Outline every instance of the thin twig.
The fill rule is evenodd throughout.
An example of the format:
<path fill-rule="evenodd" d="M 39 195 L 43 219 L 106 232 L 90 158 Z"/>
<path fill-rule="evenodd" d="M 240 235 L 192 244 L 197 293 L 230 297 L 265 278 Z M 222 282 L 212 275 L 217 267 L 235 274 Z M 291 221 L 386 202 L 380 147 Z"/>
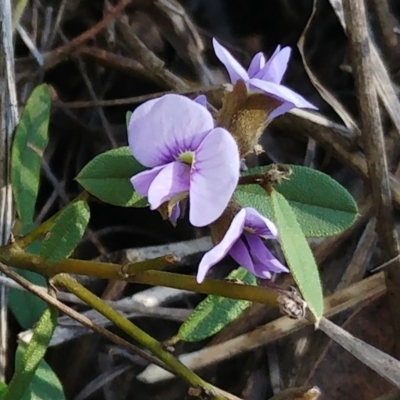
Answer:
<path fill-rule="evenodd" d="M 64 45 L 53 51 L 45 57 L 45 62 L 44 69 L 46 70 L 51 68 L 55 65 L 64 57 L 72 53 L 83 44 L 87 41 L 95 36 L 117 17 L 133 0 L 120 0 L 115 7 L 110 10 L 109 13 L 104 16 L 103 19 L 89 29 L 84 32 L 83 33 Z"/>
<path fill-rule="evenodd" d="M 147 70 L 149 74 L 163 86 L 179 90 L 186 90 L 191 87 L 179 77 L 166 68 L 165 62 L 161 59 L 144 44 L 134 32 L 126 19 L 123 18 L 117 21 L 117 26 L 130 49 L 135 56 L 135 57 Z"/>
<path fill-rule="evenodd" d="M 318 3 L 317 0 L 313 0 L 313 7 L 311 15 L 299 39 L 297 44 L 302 60 L 303 64 L 308 76 L 316 89 L 321 96 L 335 111 L 349 130 L 352 132 L 352 135 L 359 135 L 359 129 L 354 119 L 350 114 L 345 108 L 332 93 L 328 90 L 324 86 L 313 72 L 309 66 L 305 54 L 305 43 L 308 31 L 313 21 L 314 17 L 316 13 L 317 4 L 321 4 L 321 2 Z"/>
<path fill-rule="evenodd" d="M 380 244 L 384 252 L 384 257 L 388 260 L 397 256 L 400 250 L 393 211 L 392 200 L 383 132 L 379 111 L 374 75 L 371 59 L 370 40 L 368 34 L 367 20 L 364 0 L 343 0 L 344 11 L 348 34 L 353 56 L 351 60 L 360 112 L 362 129 L 367 162 L 377 220 L 376 227 Z M 385 275 L 388 292 L 389 307 L 392 315 L 391 319 L 394 329 L 394 337 L 398 338 L 395 342 L 395 354 L 400 358 L 400 311 L 399 307 L 400 301 L 400 261 L 396 260 L 385 271 Z"/>
<path fill-rule="evenodd" d="M 400 135 L 400 102 L 397 96 L 396 91 L 379 53 L 377 46 L 369 39 L 369 44 L 371 51 L 371 60 L 373 67 L 373 74 L 376 81 L 376 90 L 394 125 L 398 134 Z M 346 30 L 346 23 L 344 18 L 344 14 L 342 0 L 329 0 L 343 28 Z M 376 0 L 381 3 L 386 0 Z"/>
<path fill-rule="evenodd" d="M 96 60 L 99 64 L 125 73 L 142 79 L 147 79 L 151 81 L 153 77 L 148 70 L 137 61 L 131 58 L 116 54 L 109 51 L 92 46 L 81 46 L 73 55 L 80 55 L 90 57 Z"/>
<path fill-rule="evenodd" d="M 204 45 L 195 25 L 187 14 L 184 7 L 177 0 L 153 0 L 149 5 L 148 15 L 159 24 L 160 30 L 167 39 L 174 47 L 178 55 L 184 60 L 192 64 L 197 74 L 198 79 L 202 85 L 210 85 L 216 80 L 209 68 L 203 56 Z"/>
<path fill-rule="evenodd" d="M 16 273 L 4 264 L 0 263 L 0 271 L 16 282 L 30 292 L 36 295 L 49 304 L 55 307 L 65 314 L 92 330 L 102 335 L 119 346 L 123 347 L 134 354 L 136 354 L 145 359 L 158 365 L 163 368 L 168 369 L 165 365 L 159 362 L 160 361 L 116 335 L 92 322 L 91 320 L 67 306 L 53 297 L 49 295 L 45 289 L 41 287 L 38 287 Z"/>
<path fill-rule="evenodd" d="M 220 393 L 215 393 L 213 386 L 203 380 L 165 349 L 162 344 L 125 318 L 123 317 L 111 307 L 106 304 L 99 298 L 66 274 L 60 274 L 51 279 L 56 284 L 64 287 L 73 293 L 86 303 L 102 314 L 136 341 L 151 352 L 174 371 L 175 374 L 187 382 L 191 387 L 200 391 L 199 395 L 202 393 L 211 393 L 210 398 L 217 400 L 226 400 Z"/>
<path fill-rule="evenodd" d="M 180 357 L 181 361 L 190 368 L 199 369 L 205 367 L 258 348 L 285 337 L 301 329 L 309 324 L 306 320 L 290 319 L 287 315 L 266 324 L 255 330 L 219 344 L 202 349 L 193 353 L 185 354 Z M 383 274 L 380 273 L 362 281 L 332 295 L 325 299 L 325 317 L 331 317 L 345 310 L 353 307 L 366 301 L 370 301 L 383 295 L 386 291 Z M 172 379 L 172 375 L 161 370 L 155 366 L 149 366 L 136 378 L 147 383 L 154 383 Z"/>
<path fill-rule="evenodd" d="M 50 36 L 52 31 L 53 11 L 53 7 L 46 7 L 45 10 L 44 20 L 43 27 L 40 37 L 39 43 L 38 46 L 43 54 L 44 51 L 45 43 L 47 42 Z"/>
<path fill-rule="evenodd" d="M 173 243 L 169 243 L 161 245 L 141 247 L 141 248 L 128 249 L 124 251 L 126 259 L 131 263 L 135 263 L 160 257 L 166 254 L 172 254 L 176 257 L 182 260 L 185 257 L 198 253 L 209 251 L 213 246 L 210 236 L 208 236 L 206 237 Z"/>
<path fill-rule="evenodd" d="M 379 23 L 377 28 L 382 40 L 379 41 L 386 57 L 384 57 L 392 63 L 397 62 L 398 64 L 398 58 L 400 54 L 399 49 L 400 42 L 394 30 L 396 26 L 396 21 L 390 9 L 390 6 L 387 0 L 373 0 L 370 2 L 377 17 Z"/>
<path fill-rule="evenodd" d="M 104 110 L 100 107 L 96 107 L 101 122 L 107 137 L 113 149 L 117 147 L 117 142 L 114 136 L 112 128 L 110 124 L 105 115 Z M 78 63 L 78 67 L 80 71 L 83 80 L 87 88 L 90 95 L 94 101 L 98 101 L 98 97 L 96 93 L 92 83 L 86 71 L 86 67 L 81 58 L 78 55 L 77 59 Z"/>
<path fill-rule="evenodd" d="M 125 98 L 106 100 L 86 101 L 64 102 L 60 100 L 56 100 L 54 104 L 61 107 L 70 108 L 77 108 L 100 107 L 110 107 L 124 105 L 132 105 L 140 103 L 160 97 L 164 95 L 174 93 L 174 94 L 191 95 L 207 94 L 207 93 L 216 91 L 224 89 L 228 84 L 218 84 L 220 85 L 209 86 L 205 86 L 186 90 L 178 91 L 166 91 L 153 93 L 145 95 L 137 96 Z"/>
<path fill-rule="evenodd" d="M 322 317 L 319 323 L 319 328 L 328 336 L 364 364 L 376 372 L 382 377 L 400 389 L 400 361 L 399 361 L 380 350 L 370 345 L 355 337 L 342 328 L 323 317 Z"/>
<path fill-rule="evenodd" d="M 0 59 L 0 114 L 0 213 L 0 245 L 5 245 L 9 239 L 13 217 L 12 196 L 12 192 L 10 180 L 10 161 L 11 139 L 13 132 L 18 120 L 17 97 L 15 83 L 14 58 L 14 53 L 12 29 L 12 9 L 10 0 L 0 0 L 0 22 L 1 26 Z M 5 370 L 7 366 L 7 328 L 8 324 L 7 317 L 8 291 L 3 285 L 0 289 L 0 380 L 4 382 L 5 376 Z"/>
<path fill-rule="evenodd" d="M 167 288 L 161 286 L 157 287 L 153 287 L 137 293 L 128 298 L 124 298 L 118 301 L 110 302 L 115 310 L 124 309 L 129 312 L 134 311 L 134 309 L 128 307 L 132 304 L 138 304 L 149 309 L 156 309 L 169 303 L 178 301 L 188 297 L 196 293 L 180 290 Z M 67 326 L 60 321 L 60 325 L 56 329 L 49 346 L 55 346 L 66 342 L 75 338 L 78 338 L 88 333 L 84 327 L 80 329 L 75 326 Z M 62 294 L 62 298 L 58 299 L 66 298 L 62 301 L 69 301 L 68 296 L 72 297 L 71 300 L 75 301 L 75 300 L 82 304 L 82 301 L 72 294 L 63 292 L 58 292 L 58 294 Z"/>
<path fill-rule="evenodd" d="M 43 50 L 45 50 L 49 48 L 51 48 L 57 33 L 58 33 L 61 21 L 65 11 L 68 0 L 62 0 L 60 5 L 58 8 L 57 16 L 56 16 L 53 28 L 49 36 L 43 45 Z"/>
<path fill-rule="evenodd" d="M 340 290 L 360 280 L 365 276 L 371 257 L 376 246 L 377 238 L 376 231 L 375 233 L 376 222 L 375 218 L 372 218 L 367 225 L 361 237 L 351 260 L 336 289 L 336 290 Z"/>
<path fill-rule="evenodd" d="M 30 51 L 32 55 L 36 61 L 39 66 L 42 66 L 44 62 L 43 56 L 38 49 L 35 44 L 26 31 L 19 23 L 16 28 L 21 38 Z"/>
<path fill-rule="evenodd" d="M 107 304 L 111 305 L 114 309 L 125 313 L 129 313 L 129 318 L 140 317 L 144 316 L 182 322 L 191 314 L 191 310 L 186 309 L 162 307 L 156 306 L 148 306 L 136 300 L 136 295 L 116 301 L 110 300 L 104 300 Z M 58 291 L 57 294 L 57 300 L 74 304 L 85 305 L 82 301 L 74 295 L 66 292 Z M 10 288 L 18 290 L 29 291 L 12 279 L 5 276 L 0 276 L 0 285 L 4 285 Z M 95 310 L 88 310 L 82 314 L 93 320 L 99 315 Z M 32 284 L 29 288 L 40 291 L 44 289 L 42 286 Z M 102 326 L 106 326 L 108 322 L 101 318 L 97 323 Z"/>

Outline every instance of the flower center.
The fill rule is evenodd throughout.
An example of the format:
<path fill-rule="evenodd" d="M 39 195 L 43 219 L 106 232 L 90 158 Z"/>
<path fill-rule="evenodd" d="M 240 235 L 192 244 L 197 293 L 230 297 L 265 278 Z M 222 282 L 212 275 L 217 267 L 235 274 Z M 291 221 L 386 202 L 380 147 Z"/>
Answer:
<path fill-rule="evenodd" d="M 176 159 L 191 166 L 194 163 L 195 159 L 195 153 L 192 151 L 184 151 L 186 152 L 182 152 Z"/>
<path fill-rule="evenodd" d="M 249 227 L 244 227 L 244 230 L 249 233 L 254 234 L 256 234 L 255 230 Z"/>

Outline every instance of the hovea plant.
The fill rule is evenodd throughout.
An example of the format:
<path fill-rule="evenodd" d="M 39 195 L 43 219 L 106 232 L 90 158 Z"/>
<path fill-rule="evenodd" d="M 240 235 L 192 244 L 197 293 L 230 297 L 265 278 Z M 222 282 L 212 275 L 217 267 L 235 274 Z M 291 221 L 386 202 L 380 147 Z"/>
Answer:
<path fill-rule="evenodd" d="M 181 95 L 171 94 L 146 102 L 134 110 L 128 120 L 128 135 L 129 149 L 117 154 L 114 150 L 97 157 L 80 172 L 78 180 L 86 190 L 99 198 L 114 204 L 135 206 L 138 195 L 165 218 L 174 223 L 188 211 L 189 221 L 196 227 L 208 226 L 215 247 L 205 254 L 200 262 L 197 273 L 197 282 L 202 283 L 210 268 L 229 255 L 250 274 L 260 279 L 270 279 L 274 273 L 291 272 L 312 313 L 317 319 L 323 314 L 323 297 L 316 264 L 304 236 L 327 236 L 336 234 L 351 226 L 357 216 L 357 208 L 353 199 L 343 187 L 323 173 L 302 166 L 267 166 L 240 172 L 240 160 L 253 152 L 261 134 L 270 121 L 295 107 L 315 109 L 316 107 L 292 90 L 281 84 L 290 56 L 290 48 L 278 48 L 268 60 L 262 53 L 255 54 L 247 72 L 215 38 L 213 44 L 216 55 L 226 68 L 233 87 L 232 92 L 227 92 L 215 121 L 207 108 L 205 95 L 192 100 Z M 102 159 L 108 156 L 107 174 L 121 177 L 120 158 L 129 158 L 129 151 L 134 165 L 141 164 L 141 168 L 124 169 L 125 181 L 114 188 L 111 198 L 105 185 L 101 184 L 102 174 L 99 168 Z M 285 259 L 278 259 L 269 248 L 269 241 L 280 242 Z M 240 301 L 235 301 L 231 307 L 240 307 Z M 133 187 L 126 186 L 129 179 Z M 213 311 L 218 316 L 218 306 Z M 125 200 L 134 197 L 135 202 Z M 97 177 L 98 184 L 93 184 Z"/>
<path fill-rule="evenodd" d="M 90 275 L 106 279 L 124 279 L 135 282 L 190 289 L 209 294 L 180 328 L 177 338 L 188 341 L 200 340 L 217 332 L 239 315 L 254 300 L 277 306 L 277 291 L 268 281 L 276 274 L 291 273 L 316 324 L 323 315 L 323 298 L 318 269 L 306 238 L 335 235 L 350 227 L 357 217 L 357 205 L 345 188 L 325 174 L 305 167 L 293 165 L 268 165 L 241 171 L 244 158 L 253 152 L 266 126 L 275 118 L 296 107 L 316 109 L 307 99 L 281 84 L 290 56 L 290 48 L 278 48 L 268 60 L 261 52 L 253 58 L 247 71 L 214 38 L 213 44 L 217 56 L 226 68 L 233 87 L 224 96 L 221 109 L 212 114 L 204 94 L 192 100 L 182 95 L 168 94 L 141 104 L 127 118 L 127 138 L 129 146 L 111 150 L 97 156 L 82 169 L 76 179 L 85 190 L 61 211 L 39 226 L 33 226 L 34 208 L 39 185 L 40 155 L 45 150 L 51 102 L 49 88 L 43 84 L 34 90 L 25 108 L 13 141 L 11 174 L 15 205 L 22 228 L 11 243 L 0 248 L 0 263 L 35 272 L 51 280 L 49 287 L 52 295 L 35 290 L 52 306 L 28 313 L 40 318 L 31 341 L 26 347 L 13 379 L 5 390 L 4 399 L 20 398 L 31 389 L 36 371 L 43 366 L 42 359 L 55 328 L 58 304 L 52 292 L 54 285 L 63 286 L 105 316 L 192 386 L 211 394 L 213 388 L 177 360 L 159 343 L 71 278 L 70 274 Z M 195 227 L 207 227 L 214 247 L 204 254 L 197 268 L 196 277 L 156 270 L 174 263 L 174 257 L 167 256 L 127 265 L 78 260 L 70 257 L 83 236 L 90 220 L 89 194 L 107 203 L 125 207 L 149 207 L 174 225 L 184 217 Z M 229 255 L 238 267 L 228 275 L 228 280 L 207 285 L 207 273 Z M 14 296 L 12 308 L 16 313 L 21 307 L 22 297 Z M 32 318 L 23 318 L 21 324 L 33 325 Z M 74 311 L 64 307 L 63 311 L 75 316 Z M 11 277 L 13 272 L 0 265 Z M 261 282 L 263 288 L 254 288 Z M 277 253 L 272 246 L 281 248 Z"/>
<path fill-rule="evenodd" d="M 189 221 L 196 227 L 208 226 L 215 247 L 205 254 L 200 262 L 197 273 L 197 283 L 203 282 L 210 268 L 229 255 L 250 274 L 260 279 L 270 279 L 274 273 L 291 272 L 316 320 L 323 314 L 323 297 L 316 264 L 304 236 L 326 236 L 338 233 L 352 225 L 357 215 L 357 206 L 347 191 L 331 178 L 317 171 L 302 166 L 264 166 L 239 173 L 241 159 L 254 151 L 262 132 L 271 120 L 296 107 L 315 109 L 313 105 L 291 89 L 281 84 L 291 53 L 289 48 L 278 48 L 268 60 L 261 52 L 254 56 L 247 72 L 217 40 L 213 39 L 214 52 L 226 68 L 233 87 L 232 92 L 227 92 L 215 121 L 207 108 L 205 95 L 192 100 L 180 95 L 171 94 L 143 103 L 128 118 L 128 134 L 129 150 L 136 166 L 138 162 L 142 167 L 124 171 L 125 177 L 122 201 L 117 200 L 123 191 L 116 186 L 111 200 L 106 189 L 100 182 L 99 164 L 107 155 L 100 155 L 85 167 L 78 176 L 78 180 L 89 192 L 103 200 L 122 205 L 135 205 L 125 199 L 142 195 L 153 210 L 158 210 L 163 217 L 174 223 L 188 211 Z M 122 172 L 117 161 L 122 156 L 128 158 L 128 149 L 117 155 L 113 149 L 108 154 L 115 154 L 108 162 L 108 174 L 117 176 Z M 271 240 L 281 244 L 285 259 L 278 259 L 268 247 Z M 232 307 L 240 307 L 240 302 L 233 302 Z M 128 178 L 132 185 L 131 189 L 126 185 Z M 218 306 L 213 311 L 218 316 Z M 92 185 L 97 177 L 98 185 Z M 180 335 L 187 340 L 191 338 Z"/>

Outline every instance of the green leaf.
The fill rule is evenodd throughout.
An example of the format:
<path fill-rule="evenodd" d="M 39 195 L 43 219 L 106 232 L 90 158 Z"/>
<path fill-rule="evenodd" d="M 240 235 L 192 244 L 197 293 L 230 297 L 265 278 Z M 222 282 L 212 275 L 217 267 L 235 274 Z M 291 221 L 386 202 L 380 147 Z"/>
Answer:
<path fill-rule="evenodd" d="M 40 317 L 46 308 L 46 304 L 43 300 L 29 292 L 15 289 L 10 289 L 8 304 L 13 314 L 23 329 L 31 329 Z M 25 270 L 18 270 L 19 274 L 32 283 L 37 285 L 44 286 L 46 285 L 46 281 L 44 277 L 36 273 Z"/>
<path fill-rule="evenodd" d="M 6 392 L 2 400 L 10 400 L 23 399 L 24 395 L 32 383 L 38 368 L 45 354 L 50 341 L 57 323 L 58 311 L 53 308 L 47 308 L 42 315 L 33 333 L 32 338 L 26 348 L 22 357 L 16 364 L 15 372 L 9 384 Z M 47 398 L 40 398 L 43 400 Z"/>
<path fill-rule="evenodd" d="M 358 212 L 357 206 L 353 198 L 344 187 L 324 173 L 303 166 L 289 165 L 293 170 L 293 174 L 279 184 L 274 185 L 275 190 L 282 194 L 289 202 L 306 237 L 323 237 L 337 234 L 349 228 L 357 218 Z M 271 201 L 265 190 L 256 184 L 239 186 L 235 194 L 242 206 L 255 208 L 264 216 L 273 219 Z M 265 171 L 266 167 L 251 168 L 242 175 L 260 174 Z"/>
<path fill-rule="evenodd" d="M 47 263 L 57 263 L 67 258 L 74 250 L 82 238 L 89 221 L 90 215 L 89 207 L 85 201 L 79 200 L 68 205 L 59 215 L 55 220 L 51 229 L 43 241 L 40 248 L 40 255 Z"/>
<path fill-rule="evenodd" d="M 252 303 L 248 301 L 231 299 L 213 295 L 209 295 L 200 303 L 181 326 L 178 333 L 178 337 L 182 340 L 192 342 L 202 340 L 218 332 L 231 322 L 238 318 L 243 311 Z M 256 278 L 245 269 L 241 267 L 231 272 L 227 279 L 238 280 L 249 285 L 256 285 Z"/>
<path fill-rule="evenodd" d="M 5 393 L 7 389 L 7 385 L 4 382 L 0 381 L 0 399 L 3 399 Z"/>
<path fill-rule="evenodd" d="M 16 130 L 13 142 L 11 154 L 11 178 L 16 207 L 19 216 L 24 224 L 32 223 L 38 190 L 42 156 L 48 141 L 48 126 L 50 115 L 51 99 L 49 87 L 44 84 L 35 88 L 31 94 L 22 113 L 21 118 Z"/>
<path fill-rule="evenodd" d="M 47 306 L 45 302 L 37 296 L 29 292 L 16 289 L 10 289 L 9 295 L 8 304 L 13 314 L 23 329 L 29 329 L 33 327 L 39 319 Z M 26 279 L 30 281 L 31 283 L 45 287 L 46 285 L 46 279 L 42 276 L 36 273 L 26 270 L 19 269 L 18 273 Z M 27 251 L 32 254 L 39 254 L 40 244 L 38 240 L 28 246 Z M 33 224 L 22 227 L 21 234 L 24 235 L 31 231 L 35 226 Z"/>
<path fill-rule="evenodd" d="M 36 371 L 28 388 L 23 395 L 22 400 L 66 400 L 62 385 L 58 378 L 51 368 L 43 358 L 39 364 Z M 22 362 L 26 349 L 27 345 L 23 342 L 18 345 L 16 356 L 16 368 L 22 368 Z"/>
<path fill-rule="evenodd" d="M 288 201 L 277 191 L 273 191 L 270 196 L 275 222 L 277 226 L 279 234 L 279 240 L 286 260 L 294 279 L 298 286 L 300 291 L 310 310 L 317 320 L 323 315 L 323 299 L 322 288 L 317 265 L 306 238 Z"/>
<path fill-rule="evenodd" d="M 134 159 L 128 147 L 120 147 L 122 148 L 113 149 L 99 155 L 92 160 L 82 169 L 77 178 L 78 182 L 90 193 L 104 202 L 119 206 L 130 207 L 143 207 L 149 205 L 139 194 L 134 191 L 129 179 L 134 175 L 146 169 Z"/>
<path fill-rule="evenodd" d="M 132 111 L 127 111 L 126 116 L 126 125 L 128 129 L 129 126 L 129 122 L 132 115 Z"/>

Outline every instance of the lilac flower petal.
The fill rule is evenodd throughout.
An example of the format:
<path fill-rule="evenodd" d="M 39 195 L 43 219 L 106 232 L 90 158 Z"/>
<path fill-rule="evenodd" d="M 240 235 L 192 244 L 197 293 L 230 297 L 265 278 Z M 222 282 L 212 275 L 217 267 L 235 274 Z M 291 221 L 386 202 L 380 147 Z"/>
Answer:
<path fill-rule="evenodd" d="M 293 109 L 296 106 L 292 103 L 288 102 L 285 102 L 279 106 L 271 112 L 270 113 L 268 116 L 268 122 L 272 121 L 273 119 L 278 117 Z"/>
<path fill-rule="evenodd" d="M 165 166 L 160 166 L 139 173 L 133 176 L 130 180 L 133 186 L 135 191 L 142 196 L 148 196 L 149 187 L 153 181 L 159 173 Z"/>
<path fill-rule="evenodd" d="M 229 255 L 240 265 L 246 269 L 255 276 L 254 264 L 248 248 L 242 239 L 238 239 L 232 247 L 230 251 L 229 250 Z"/>
<path fill-rule="evenodd" d="M 278 236 L 278 232 L 277 228 L 273 222 L 267 218 L 266 218 L 253 208 L 249 207 L 245 208 L 246 212 L 245 228 L 249 228 L 254 231 L 257 235 L 264 236 L 265 238 L 276 239 Z"/>
<path fill-rule="evenodd" d="M 254 275 L 262 279 L 271 279 L 272 277 L 272 275 L 270 271 L 266 269 L 265 268 L 264 264 L 260 263 L 259 264 L 256 260 L 254 263 Z"/>
<path fill-rule="evenodd" d="M 289 272 L 287 268 L 272 254 L 263 241 L 258 235 L 251 234 L 245 232 L 244 236 L 249 248 L 250 253 L 254 262 L 255 270 L 255 275 L 262 277 L 262 271 L 276 272 L 278 273 L 285 272 Z"/>
<path fill-rule="evenodd" d="M 282 85 L 273 82 L 269 82 L 254 78 L 249 81 L 250 85 L 260 90 L 281 100 L 283 104 L 285 102 L 293 103 L 297 108 L 303 108 L 318 109 L 306 100 L 300 95 L 288 88 Z"/>
<path fill-rule="evenodd" d="M 279 45 L 278 45 L 271 56 L 268 59 L 268 61 L 274 58 L 281 50 L 281 46 Z"/>
<path fill-rule="evenodd" d="M 152 209 L 156 209 L 163 203 L 175 195 L 182 192 L 189 191 L 190 181 L 190 166 L 186 164 L 176 161 L 174 161 L 164 166 L 154 179 L 149 188 L 148 195 L 148 200 Z"/>
<path fill-rule="evenodd" d="M 266 81 L 274 82 L 275 83 L 280 84 L 285 73 L 287 68 L 291 53 L 291 50 L 288 46 L 279 51 L 279 46 L 275 51 L 271 58 L 267 61 L 265 65 L 254 78 L 257 78 Z"/>
<path fill-rule="evenodd" d="M 133 113 L 129 123 L 128 132 L 129 147 L 134 157 L 143 165 L 147 167 L 153 167 L 172 162 L 182 152 L 188 150 L 195 150 L 207 134 L 214 126 L 213 118 L 207 109 L 201 105 L 183 96 L 174 94 L 169 94 L 160 98 L 148 101 L 137 108 Z"/>
<path fill-rule="evenodd" d="M 176 223 L 178 219 L 179 218 L 181 213 L 181 209 L 179 203 L 178 203 L 174 205 L 171 211 L 171 214 L 169 218 L 171 222 Z"/>
<path fill-rule="evenodd" d="M 230 53 L 230 52 L 221 45 L 218 42 L 214 37 L 213 40 L 213 45 L 215 53 L 217 57 L 225 66 L 230 77 L 231 83 L 236 83 L 240 79 L 246 82 L 249 78 L 248 74 L 244 68 L 240 64 Z"/>
<path fill-rule="evenodd" d="M 261 71 L 265 65 L 266 62 L 265 57 L 262 52 L 258 52 L 253 58 L 251 62 L 247 72 L 248 72 L 249 77 L 253 77 Z"/>
<path fill-rule="evenodd" d="M 207 105 L 207 97 L 203 94 L 200 95 L 193 99 L 193 101 L 197 103 L 198 104 L 202 105 L 203 107 L 208 108 Z"/>
<path fill-rule="evenodd" d="M 225 209 L 237 185 L 239 177 L 240 160 L 239 151 L 236 142 L 228 131 L 222 128 L 216 128 L 210 132 L 200 145 L 196 151 L 192 168 L 190 188 L 190 212 L 189 217 L 190 221 L 193 225 L 198 227 L 205 226 L 215 221 L 222 213 Z"/>
<path fill-rule="evenodd" d="M 271 279 L 272 277 L 272 276 L 271 272 L 267 271 L 267 270 L 262 268 L 262 266 L 259 267 L 257 264 L 256 262 L 254 265 L 254 270 L 257 271 L 253 274 L 259 278 L 264 279 Z"/>
<path fill-rule="evenodd" d="M 221 242 L 214 247 L 204 255 L 199 265 L 197 276 L 197 282 L 200 283 L 203 281 L 206 275 L 210 268 L 216 264 L 225 257 L 234 245 L 241 235 L 243 230 L 245 219 L 246 213 L 243 208 L 234 218 L 224 237 Z"/>

